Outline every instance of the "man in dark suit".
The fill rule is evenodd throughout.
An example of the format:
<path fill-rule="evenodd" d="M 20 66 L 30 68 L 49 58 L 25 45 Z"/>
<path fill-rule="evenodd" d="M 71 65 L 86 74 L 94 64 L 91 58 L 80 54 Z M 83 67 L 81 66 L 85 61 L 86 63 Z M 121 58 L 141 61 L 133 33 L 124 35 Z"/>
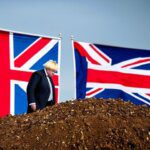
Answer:
<path fill-rule="evenodd" d="M 43 109 L 45 107 L 49 105 L 54 105 L 55 103 L 55 97 L 54 84 L 51 77 L 53 76 L 54 72 L 56 72 L 58 67 L 56 62 L 52 61 L 48 61 L 44 66 L 44 69 L 34 72 L 31 77 L 27 87 L 28 106 L 28 111 L 26 112 L 30 113 L 35 111 L 39 109 Z"/>

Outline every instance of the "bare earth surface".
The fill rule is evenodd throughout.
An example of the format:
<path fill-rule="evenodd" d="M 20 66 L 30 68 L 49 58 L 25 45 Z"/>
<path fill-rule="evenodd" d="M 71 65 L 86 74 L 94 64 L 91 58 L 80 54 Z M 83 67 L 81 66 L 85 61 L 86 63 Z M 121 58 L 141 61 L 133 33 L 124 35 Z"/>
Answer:
<path fill-rule="evenodd" d="M 116 149 L 118 150 L 123 149 L 127 149 L 150 150 L 150 108 L 146 106 L 137 106 L 129 102 L 125 102 L 118 99 L 110 99 L 106 100 L 102 99 L 95 99 L 94 98 L 90 99 L 70 101 L 65 103 L 62 103 L 56 106 L 48 107 L 40 111 L 35 112 L 31 114 L 16 116 L 10 116 L 0 119 L 0 149 L 18 149 L 22 150 L 24 149 L 31 150 L 29 149 L 46 150 L 67 150 L 67 149 L 71 150 L 75 149 L 84 150 L 94 150 L 98 149 L 107 150 Z"/>

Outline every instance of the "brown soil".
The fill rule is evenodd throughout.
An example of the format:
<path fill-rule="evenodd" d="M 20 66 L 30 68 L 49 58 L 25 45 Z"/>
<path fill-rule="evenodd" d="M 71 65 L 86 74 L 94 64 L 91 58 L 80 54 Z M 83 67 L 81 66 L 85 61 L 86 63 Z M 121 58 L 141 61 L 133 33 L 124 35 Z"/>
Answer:
<path fill-rule="evenodd" d="M 107 100 L 100 99 L 98 100 L 93 98 L 91 99 L 70 101 L 65 103 L 62 103 L 56 106 L 48 107 L 40 111 L 35 112 L 31 114 L 16 116 L 10 116 L 0 119 L 0 149 L 18 149 L 22 150 L 24 149 L 31 150 L 29 149 L 46 150 L 64 150 L 68 149 L 73 150 L 73 149 L 86 150 L 103 149 L 101 150 L 119 149 L 127 149 L 150 150 L 150 111 L 149 107 L 145 106 L 137 106 L 129 102 L 125 102 L 118 99 L 118 100 L 111 99 Z"/>

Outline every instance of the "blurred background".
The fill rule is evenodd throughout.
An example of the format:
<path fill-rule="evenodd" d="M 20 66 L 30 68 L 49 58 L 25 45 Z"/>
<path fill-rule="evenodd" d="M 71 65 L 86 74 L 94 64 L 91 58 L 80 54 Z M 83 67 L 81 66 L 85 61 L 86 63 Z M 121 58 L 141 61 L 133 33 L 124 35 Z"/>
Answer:
<path fill-rule="evenodd" d="M 125 47 L 138 48 L 150 50 L 150 0 L 31 0 L 0 0 L 0 28 L 18 31 L 31 33 L 52 36 L 58 36 L 61 31 L 62 35 L 62 40 L 61 73 L 61 78 L 60 87 L 61 85 L 60 102 L 64 101 L 69 100 L 74 98 L 73 89 L 74 89 L 73 76 L 73 72 L 72 49 L 71 44 L 70 35 L 74 35 L 74 40 L 78 40 L 80 41 L 120 46 Z"/>

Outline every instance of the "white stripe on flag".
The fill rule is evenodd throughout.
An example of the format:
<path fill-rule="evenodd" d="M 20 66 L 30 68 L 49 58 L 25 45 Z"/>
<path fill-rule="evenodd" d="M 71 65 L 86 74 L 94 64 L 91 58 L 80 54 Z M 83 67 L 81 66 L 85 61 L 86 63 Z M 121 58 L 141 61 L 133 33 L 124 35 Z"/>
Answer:
<path fill-rule="evenodd" d="M 79 42 L 87 52 L 93 59 L 100 63 L 100 64 L 105 66 L 106 65 L 110 65 L 110 63 L 108 63 L 97 53 L 88 45 L 90 44 L 85 43 L 81 43 Z"/>
<path fill-rule="evenodd" d="M 90 63 L 88 63 L 88 68 L 96 70 L 98 70 L 102 71 L 100 70 L 105 71 L 113 71 L 125 73 L 132 74 L 138 75 L 136 74 L 143 75 L 148 75 L 149 77 L 150 73 L 150 70 L 146 70 L 134 69 L 122 68 L 118 68 L 115 66 L 103 66 L 97 65 Z"/>
<path fill-rule="evenodd" d="M 140 93 L 149 93 L 150 90 L 145 88 L 140 88 L 130 87 L 124 86 L 120 84 L 114 84 L 102 83 L 98 83 L 88 82 L 86 85 L 87 88 L 96 88 L 94 87 L 100 88 L 111 89 L 115 89 L 122 90 L 134 93 L 137 93 L 137 91 L 140 91 Z"/>

